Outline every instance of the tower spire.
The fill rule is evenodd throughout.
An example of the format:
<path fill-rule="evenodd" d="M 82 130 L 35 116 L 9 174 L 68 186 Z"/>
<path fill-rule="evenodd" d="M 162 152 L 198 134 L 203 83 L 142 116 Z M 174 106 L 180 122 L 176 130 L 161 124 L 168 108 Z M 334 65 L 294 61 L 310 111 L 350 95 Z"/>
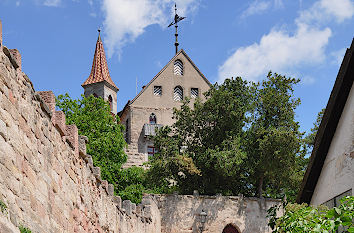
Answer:
<path fill-rule="evenodd" d="M 178 22 L 182 20 L 187 17 L 182 17 L 178 16 L 177 11 L 177 7 L 175 2 L 175 14 L 174 21 L 167 26 L 169 27 L 173 25 L 175 25 L 175 41 L 176 55 L 178 51 L 178 44 L 179 46 L 178 37 Z"/>

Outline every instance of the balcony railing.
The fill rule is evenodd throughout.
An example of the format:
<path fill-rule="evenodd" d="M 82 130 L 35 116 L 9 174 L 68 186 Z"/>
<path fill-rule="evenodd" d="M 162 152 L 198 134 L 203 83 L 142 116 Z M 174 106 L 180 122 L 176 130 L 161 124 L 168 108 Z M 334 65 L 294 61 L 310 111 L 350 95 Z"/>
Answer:
<path fill-rule="evenodd" d="M 150 136 L 155 136 L 158 129 L 162 128 L 163 125 L 161 124 L 144 124 L 143 131 L 143 133 L 145 137 Z"/>

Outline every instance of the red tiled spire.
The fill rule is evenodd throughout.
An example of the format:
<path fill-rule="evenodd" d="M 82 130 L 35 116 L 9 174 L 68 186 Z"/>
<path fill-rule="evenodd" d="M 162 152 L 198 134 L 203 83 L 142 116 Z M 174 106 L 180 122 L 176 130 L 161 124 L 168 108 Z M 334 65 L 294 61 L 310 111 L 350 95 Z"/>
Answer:
<path fill-rule="evenodd" d="M 97 83 L 105 81 L 118 90 L 119 90 L 112 80 L 109 73 L 107 62 L 103 45 L 101 38 L 99 33 L 97 42 L 91 71 L 90 75 L 87 79 L 82 85 L 83 87 L 90 84 Z"/>

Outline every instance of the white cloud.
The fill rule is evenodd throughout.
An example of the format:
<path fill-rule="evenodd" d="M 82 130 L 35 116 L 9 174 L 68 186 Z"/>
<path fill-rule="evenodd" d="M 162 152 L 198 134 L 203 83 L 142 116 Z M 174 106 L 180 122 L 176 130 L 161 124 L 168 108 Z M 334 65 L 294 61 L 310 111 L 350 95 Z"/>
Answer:
<path fill-rule="evenodd" d="M 61 0 L 45 0 L 43 3 L 43 5 L 50 7 L 56 7 L 60 5 L 61 4 Z"/>
<path fill-rule="evenodd" d="M 105 14 L 104 26 L 105 42 L 107 46 L 108 56 L 112 56 L 117 51 L 119 55 L 123 46 L 127 43 L 132 42 L 145 31 L 148 26 L 155 24 L 157 24 L 164 28 L 168 26 L 169 20 L 173 21 L 171 16 L 173 9 L 174 1 L 170 0 L 103 0 L 103 4 L 102 8 Z M 177 3 L 179 15 L 184 16 L 189 12 L 196 10 L 199 4 L 199 0 L 179 0 Z"/>
<path fill-rule="evenodd" d="M 262 36 L 261 40 L 257 43 L 244 47 L 239 48 L 230 56 L 226 60 L 219 68 L 218 77 L 218 82 L 222 82 L 225 78 L 229 78 L 233 76 L 241 76 L 249 80 L 256 81 L 263 77 L 270 70 L 281 73 L 287 72 L 291 72 L 300 65 L 311 65 L 321 63 L 326 57 L 325 49 L 332 34 L 330 27 L 321 28 L 321 24 L 331 19 L 335 19 L 338 24 L 350 18 L 354 15 L 354 3 L 350 0 L 319 0 L 312 5 L 309 9 L 301 11 L 298 18 L 295 19 L 296 29 L 293 33 L 285 30 L 273 29 L 267 34 Z M 308 78 L 302 82 L 309 84 L 314 82 L 313 78 Z"/>
<path fill-rule="evenodd" d="M 16 5 L 17 7 L 20 6 L 20 1 L 16 1 Z"/>
<path fill-rule="evenodd" d="M 328 28 L 321 30 L 309 27 L 304 24 L 299 24 L 296 33 L 292 35 L 285 31 L 272 30 L 269 34 L 265 35 L 261 38 L 260 42 L 246 47 L 242 47 L 238 49 L 226 60 L 224 64 L 219 67 L 219 82 L 222 82 L 225 78 L 229 78 L 233 76 L 240 76 L 249 80 L 256 81 L 270 70 L 277 72 L 281 72 L 286 71 L 288 67 L 304 64 L 319 63 L 325 58 L 324 51 L 325 47 L 331 34 L 331 30 Z M 316 44 L 312 42 L 316 40 Z"/>
<path fill-rule="evenodd" d="M 255 2 L 254 0 L 242 14 L 241 17 L 247 17 L 252 15 L 259 14 L 269 9 L 271 5 L 271 2 L 269 1 L 262 1 L 256 0 Z"/>
<path fill-rule="evenodd" d="M 334 19 L 339 23 L 343 22 L 344 20 L 352 18 L 354 14 L 354 2 L 351 0 L 319 0 L 309 9 L 301 12 L 300 16 L 297 21 L 305 23 L 323 23 L 328 21 Z"/>

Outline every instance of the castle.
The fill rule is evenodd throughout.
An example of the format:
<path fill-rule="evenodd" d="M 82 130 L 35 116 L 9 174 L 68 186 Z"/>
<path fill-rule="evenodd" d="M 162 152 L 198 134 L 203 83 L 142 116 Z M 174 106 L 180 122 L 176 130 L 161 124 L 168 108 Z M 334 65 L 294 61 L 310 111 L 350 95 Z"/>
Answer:
<path fill-rule="evenodd" d="M 121 123 L 125 125 L 125 138 L 128 145 L 126 152 L 128 159 L 124 167 L 135 166 L 142 166 L 143 163 L 148 161 L 148 157 L 154 155 L 155 151 L 154 143 L 149 136 L 154 136 L 156 129 L 164 126 L 173 124 L 173 108 L 178 108 L 185 97 L 191 98 L 192 103 L 197 98 L 204 99 L 203 93 L 210 89 L 211 84 L 189 57 L 182 48 L 175 55 L 141 91 L 133 100 L 127 102 L 122 111 L 118 113 Z M 99 33 L 96 45 L 91 72 L 89 76 L 82 85 L 85 96 L 93 95 L 97 97 L 101 97 L 109 103 L 111 108 L 112 113 L 117 114 L 117 96 L 118 88 L 113 81 L 109 73 L 108 67 L 102 40 Z"/>
<path fill-rule="evenodd" d="M 0 20 L 0 226 L 0 233 L 20 233 L 19 227 L 25 227 L 35 233 L 79 232 L 142 233 L 189 233 L 193 232 L 216 233 L 220 232 L 231 233 L 251 233 L 255 232 L 266 233 L 271 231 L 267 224 L 267 209 L 274 205 L 279 204 L 281 200 L 250 198 L 239 196 L 200 196 L 196 193 L 192 195 L 145 195 L 141 203 L 137 205 L 114 195 L 113 185 L 102 179 L 99 167 L 94 167 L 92 157 L 86 153 L 87 137 L 79 135 L 76 125 L 66 125 L 64 112 L 55 110 L 55 97 L 52 91 L 35 91 L 30 79 L 22 70 L 21 54 L 15 49 L 9 49 L 4 46 Z M 208 83 L 183 51 L 180 51 L 158 75 L 123 112 L 133 121 L 138 112 L 144 113 L 144 108 L 140 111 L 144 98 L 160 98 L 161 103 L 168 96 L 172 97 L 173 90 L 180 85 L 186 96 L 194 88 L 201 88 L 192 94 L 199 95 L 208 88 Z M 110 80 L 101 42 L 99 37 L 93 68 L 89 80 L 90 84 L 84 82 L 85 92 L 103 96 L 111 105 L 111 110 L 115 111 L 115 94 L 118 89 Z M 164 120 L 165 109 L 150 109 L 146 107 L 149 111 L 141 116 L 144 121 L 149 118 L 152 112 L 156 115 L 155 122 L 167 124 L 168 120 Z M 154 86 L 162 87 L 162 98 L 153 95 Z M 175 63 L 182 68 L 183 75 L 173 74 Z M 96 72 L 104 74 L 102 82 L 95 82 Z M 176 79 L 173 85 L 168 86 L 165 79 L 170 77 Z M 183 78 L 192 78 L 193 72 L 197 81 L 188 83 Z M 177 90 L 178 98 L 183 97 Z M 177 64 L 179 59 L 183 66 Z M 179 99 L 172 103 L 178 104 Z"/>

